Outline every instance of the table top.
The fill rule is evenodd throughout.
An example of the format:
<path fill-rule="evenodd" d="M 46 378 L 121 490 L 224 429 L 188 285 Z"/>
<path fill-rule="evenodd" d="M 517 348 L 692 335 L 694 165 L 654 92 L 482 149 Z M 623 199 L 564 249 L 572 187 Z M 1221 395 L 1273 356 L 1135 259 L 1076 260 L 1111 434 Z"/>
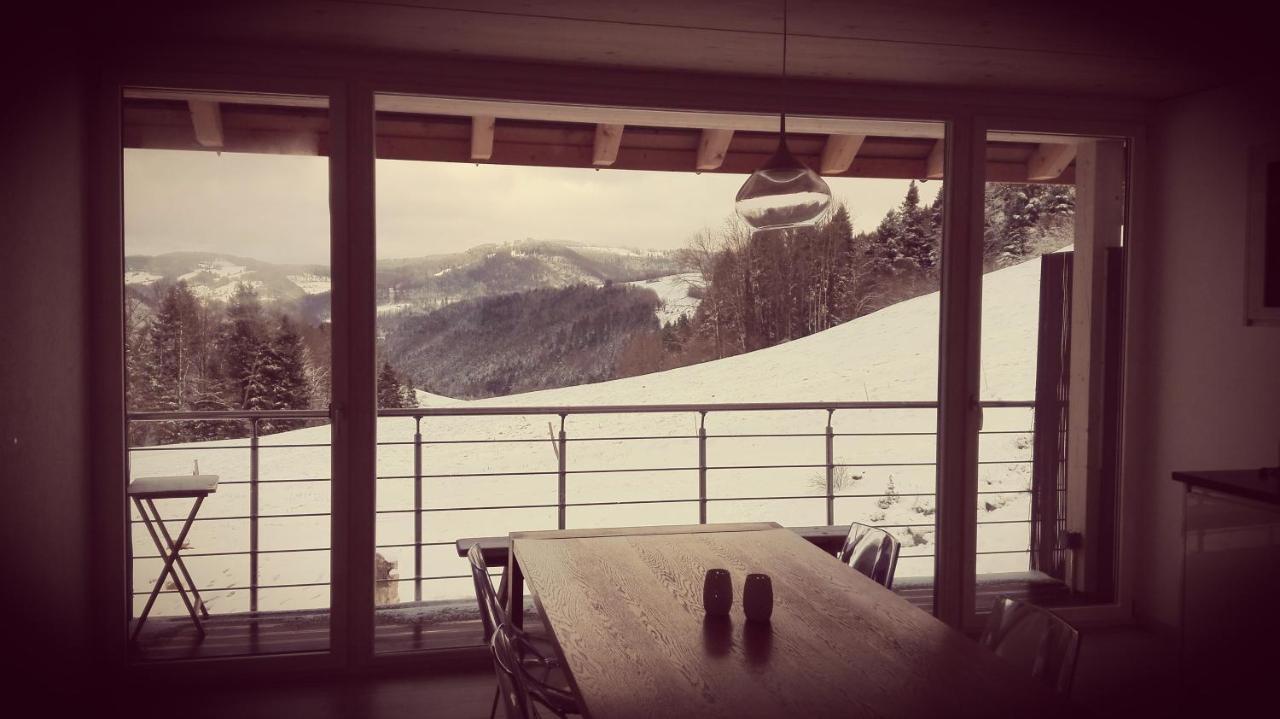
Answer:
<path fill-rule="evenodd" d="M 512 546 L 518 563 L 588 717 L 650 719 L 654 716 L 747 717 L 1075 716 L 1074 707 L 951 628 L 831 557 L 790 531 L 771 523 L 512 533 Z M 744 578 L 754 571 L 772 576 L 775 600 L 772 622 L 761 625 L 746 622 L 740 605 Z M 734 584 L 734 606 L 728 621 L 706 621 L 702 605 L 703 577 L 709 568 L 728 568 Z"/>
<path fill-rule="evenodd" d="M 216 491 L 219 479 L 219 475 L 176 475 L 166 476 L 137 477 L 128 482 L 127 495 L 141 499 L 174 498 L 186 498 L 206 496 Z"/>
<path fill-rule="evenodd" d="M 1280 468 L 1269 468 L 1265 469 L 1231 470 L 1220 470 L 1189 472 L 1172 472 L 1173 479 L 1188 485 L 1263 502 L 1280 505 Z"/>

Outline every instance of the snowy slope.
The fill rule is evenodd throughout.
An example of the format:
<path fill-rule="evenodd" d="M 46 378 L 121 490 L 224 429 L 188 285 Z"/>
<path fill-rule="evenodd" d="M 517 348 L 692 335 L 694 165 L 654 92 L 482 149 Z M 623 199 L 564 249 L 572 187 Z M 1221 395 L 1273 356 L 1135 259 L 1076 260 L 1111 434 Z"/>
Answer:
<path fill-rule="evenodd" d="M 628 283 L 633 286 L 652 290 L 658 295 L 659 304 L 655 311 L 659 323 L 663 325 L 677 321 L 682 316 L 692 317 L 701 301 L 688 295 L 690 289 L 700 283 L 702 276 L 698 273 L 682 273 Z"/>
<path fill-rule="evenodd" d="M 470 402 L 418 394 L 426 406 L 529 407 L 575 405 L 817 401 L 934 401 L 936 394 L 939 297 L 933 294 L 909 300 L 818 334 L 748 354 L 644 376 Z M 499 505 L 555 505 L 557 493 L 554 435 L 560 419 L 553 415 L 426 417 L 422 422 L 425 507 L 424 542 L 451 543 L 455 538 L 555 527 L 555 506 L 526 509 L 466 509 Z M 568 526 L 619 526 L 697 522 L 697 413 L 568 416 L 568 502 L 600 505 L 568 509 Z M 708 471 L 709 521 L 771 520 L 794 526 L 825 524 L 825 411 L 710 413 L 706 418 L 708 467 Z M 836 463 L 854 464 L 836 502 L 836 522 L 871 521 L 899 526 L 891 530 L 906 542 L 898 576 L 931 575 L 936 412 L 932 410 L 840 410 L 833 419 L 835 438 Z M 983 399 L 1032 399 L 1039 264 L 1038 260 L 985 276 L 983 331 Z M 262 438 L 260 512 L 265 515 L 329 512 L 329 481 L 270 482 L 285 479 L 327 479 L 331 474 L 326 446 L 329 435 L 326 425 Z M 378 544 L 383 547 L 413 542 L 413 419 L 379 419 Z M 196 458 L 203 472 L 220 474 L 224 482 L 247 480 L 247 440 L 229 440 L 130 453 L 134 476 L 187 472 Z M 987 410 L 984 429 L 1026 432 L 983 436 L 981 461 L 1030 459 L 1030 411 Z M 246 591 L 212 589 L 247 583 L 244 556 L 192 558 L 192 573 L 208 579 L 210 603 L 223 612 L 246 608 Z M 262 548 L 308 548 L 328 546 L 328 516 L 261 519 Z M 262 583 L 320 583 L 327 579 L 328 551 L 262 555 Z M 245 520 L 201 521 L 191 534 L 192 552 L 244 550 L 248 545 Z M 1025 490 L 1029 484 L 1029 464 L 992 464 L 981 467 L 981 492 Z M 327 586 L 262 591 L 263 609 L 326 606 Z M 980 520 L 1027 520 L 1027 494 L 990 494 L 980 496 Z M 1029 526 L 1023 523 L 982 526 L 978 542 L 983 550 L 1025 550 Z M 204 505 L 203 518 L 247 515 L 248 486 L 226 484 Z M 425 575 L 463 575 L 466 570 L 450 544 L 424 548 Z M 467 579 L 426 581 L 424 599 L 450 599 L 470 596 Z M 1008 571 L 1027 567 L 1025 554 L 980 556 L 979 571 Z M 413 575 L 411 548 L 379 550 L 398 564 L 401 577 Z M 159 560 L 137 560 L 138 589 L 148 588 L 159 568 Z M 781 434 L 808 436 L 726 438 L 725 434 Z M 670 504 L 614 504 L 655 499 L 687 500 Z M 134 548 L 151 550 L 145 532 L 138 531 Z M 412 597 L 412 583 L 403 582 L 400 597 Z M 801 465 L 766 469 L 741 468 L 760 465 Z M 163 611 L 182 611 L 175 598 Z M 869 437 L 884 432 L 921 434 Z M 890 484 L 899 497 L 884 499 Z M 540 473 L 495 477 L 501 472 Z M 771 496 L 800 497 L 782 500 L 756 499 Z M 478 438 L 502 443 L 464 443 Z"/>

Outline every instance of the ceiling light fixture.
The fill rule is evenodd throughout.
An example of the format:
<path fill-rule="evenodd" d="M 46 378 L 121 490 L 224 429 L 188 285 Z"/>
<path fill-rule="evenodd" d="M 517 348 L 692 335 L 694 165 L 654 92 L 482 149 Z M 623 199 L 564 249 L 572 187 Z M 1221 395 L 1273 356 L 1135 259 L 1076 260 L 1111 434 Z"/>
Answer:
<path fill-rule="evenodd" d="M 784 0 L 782 70 L 782 110 L 780 114 L 779 144 L 773 155 L 747 179 L 737 194 L 734 208 L 740 217 L 756 230 L 783 229 L 811 225 L 824 215 L 831 203 L 831 192 L 825 181 L 790 152 L 786 139 L 787 61 L 788 20 L 787 0 Z"/>

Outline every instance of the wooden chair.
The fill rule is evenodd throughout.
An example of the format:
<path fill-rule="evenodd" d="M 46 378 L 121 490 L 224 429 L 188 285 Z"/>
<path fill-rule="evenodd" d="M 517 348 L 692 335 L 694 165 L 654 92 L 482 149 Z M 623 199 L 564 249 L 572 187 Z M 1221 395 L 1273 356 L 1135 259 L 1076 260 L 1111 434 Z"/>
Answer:
<path fill-rule="evenodd" d="M 1010 597 L 1000 597 L 993 607 L 979 643 L 1010 663 L 1021 667 L 1037 680 L 1065 696 L 1069 694 L 1073 680 L 1080 639 L 1078 630 L 1050 611 Z"/>
<path fill-rule="evenodd" d="M 901 544 L 898 540 L 885 530 L 855 522 L 851 524 L 843 546 L 838 554 L 838 558 L 850 567 L 885 587 L 891 589 Z"/>
<path fill-rule="evenodd" d="M 527 702 L 514 699 L 514 692 L 534 695 L 543 706 L 559 716 L 577 712 L 577 704 L 570 692 L 562 687 L 566 683 L 552 649 L 529 635 L 510 626 L 505 608 L 491 582 L 481 548 L 477 543 L 467 553 L 469 561 L 483 628 L 485 642 L 493 653 L 498 682 L 489 719 L 495 716 L 499 699 L 505 696 L 504 706 L 509 717 L 529 716 Z M 514 654 L 510 662 L 499 658 L 499 650 L 505 653 L 508 649 Z M 519 674 L 519 687 L 509 675 L 514 672 Z M 502 628 L 510 637 L 498 639 Z M 494 650 L 495 642 L 504 645 Z"/>

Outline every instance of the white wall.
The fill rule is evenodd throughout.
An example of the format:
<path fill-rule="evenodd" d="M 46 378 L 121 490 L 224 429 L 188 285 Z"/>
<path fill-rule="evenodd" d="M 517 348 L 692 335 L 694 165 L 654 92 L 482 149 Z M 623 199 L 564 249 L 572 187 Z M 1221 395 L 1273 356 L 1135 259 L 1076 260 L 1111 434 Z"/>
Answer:
<path fill-rule="evenodd" d="M 1143 247 L 1134 246 L 1131 359 L 1127 468 L 1137 482 L 1131 499 L 1136 506 L 1135 615 L 1158 627 L 1175 628 L 1180 616 L 1183 486 L 1170 480 L 1171 471 L 1262 467 L 1280 464 L 1280 327 L 1246 327 L 1243 322 L 1245 213 L 1247 155 L 1250 145 L 1280 141 L 1280 119 L 1266 103 L 1263 92 L 1228 87 L 1196 94 L 1157 105 L 1149 149 L 1152 159 L 1147 179 L 1149 224 Z"/>

